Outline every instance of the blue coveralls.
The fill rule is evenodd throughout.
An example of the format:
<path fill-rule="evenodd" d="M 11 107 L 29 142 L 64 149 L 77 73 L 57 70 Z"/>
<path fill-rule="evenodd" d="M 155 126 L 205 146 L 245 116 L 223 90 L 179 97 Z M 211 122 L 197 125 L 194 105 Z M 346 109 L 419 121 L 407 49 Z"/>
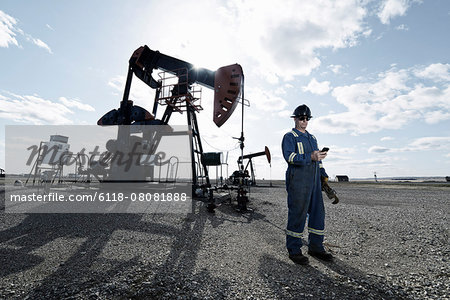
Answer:
<path fill-rule="evenodd" d="M 328 177 L 321 162 L 311 161 L 311 153 L 318 150 L 317 139 L 308 132 L 303 133 L 293 127 L 291 132 L 286 133 L 283 138 L 282 145 L 283 156 L 288 164 L 288 168 L 286 172 L 286 188 L 288 195 L 287 199 L 288 205 L 288 222 L 286 232 L 286 245 L 290 255 L 299 253 L 302 245 L 302 235 L 308 214 L 309 249 L 315 251 L 324 251 L 323 245 L 325 212 L 321 188 L 321 184 L 320 175 Z"/>

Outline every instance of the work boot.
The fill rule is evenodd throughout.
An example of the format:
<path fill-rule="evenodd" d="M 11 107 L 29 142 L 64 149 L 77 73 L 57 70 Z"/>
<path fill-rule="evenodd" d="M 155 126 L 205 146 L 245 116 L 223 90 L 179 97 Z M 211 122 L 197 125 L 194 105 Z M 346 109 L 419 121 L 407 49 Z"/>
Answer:
<path fill-rule="evenodd" d="M 301 251 L 297 254 L 289 254 L 289 257 L 294 263 L 302 265 L 307 265 L 309 263 L 309 259 L 307 257 L 303 255 Z"/>
<path fill-rule="evenodd" d="M 318 251 L 309 249 L 308 252 L 309 256 L 310 254 L 311 256 L 324 261 L 332 261 L 333 259 L 333 258 L 332 254 L 327 252 L 324 250 Z"/>

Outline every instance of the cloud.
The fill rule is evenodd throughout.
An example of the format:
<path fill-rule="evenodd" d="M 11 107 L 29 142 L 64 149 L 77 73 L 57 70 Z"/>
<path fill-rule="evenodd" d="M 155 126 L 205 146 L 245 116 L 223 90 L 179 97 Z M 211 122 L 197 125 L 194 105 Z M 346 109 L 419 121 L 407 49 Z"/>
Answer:
<path fill-rule="evenodd" d="M 383 153 L 388 152 L 391 150 L 388 148 L 376 146 L 372 146 L 374 147 L 369 148 L 368 153 Z"/>
<path fill-rule="evenodd" d="M 284 119 L 288 118 L 292 115 L 292 111 L 287 110 L 283 110 L 281 111 L 280 111 L 276 114 L 280 117 Z M 284 135 L 284 132 L 283 133 Z"/>
<path fill-rule="evenodd" d="M 278 87 L 274 92 L 275 94 L 280 95 L 285 95 L 287 94 L 286 89 L 282 87 Z"/>
<path fill-rule="evenodd" d="M 403 16 L 406 12 L 409 7 L 411 1 L 407 0 L 386 0 L 381 4 L 378 16 L 382 24 L 389 24 L 391 19 L 397 16 Z"/>
<path fill-rule="evenodd" d="M 426 123 L 432 124 L 450 119 L 450 87 L 448 83 L 443 83 L 441 79 L 445 78 L 441 65 L 437 68 L 433 65 L 425 67 L 398 70 L 394 69 L 379 74 L 377 78 L 363 82 L 334 88 L 331 95 L 336 98 L 337 102 L 345 107 L 346 111 L 316 118 L 311 121 L 315 129 L 321 132 L 334 133 L 350 133 L 356 135 L 380 131 L 384 129 L 399 129 L 419 117 L 424 117 Z M 434 79 L 429 86 L 425 86 L 421 77 L 416 74 Z"/>
<path fill-rule="evenodd" d="M 345 147 L 341 147 L 337 145 L 332 145 L 328 148 L 330 148 L 329 153 L 333 155 L 333 156 L 337 154 L 339 155 L 352 154 L 356 153 L 357 152 L 356 148 Z"/>
<path fill-rule="evenodd" d="M 307 86 L 303 86 L 302 89 L 304 91 L 308 91 L 314 94 L 321 95 L 327 94 L 330 90 L 330 82 L 328 81 L 319 82 L 314 78 L 313 77 Z"/>
<path fill-rule="evenodd" d="M 370 170 L 375 170 L 379 171 L 382 169 L 389 169 L 393 167 L 393 163 L 400 159 L 390 156 L 391 157 L 376 156 L 364 159 L 356 159 L 353 157 L 341 157 L 335 160 L 331 160 L 327 157 L 328 162 L 324 162 L 328 174 L 332 174 L 329 170 L 334 170 L 333 172 L 334 174 L 336 170 L 340 171 L 336 174 L 346 174 L 350 176 L 350 177 L 373 176 L 373 171 L 367 171 Z"/>
<path fill-rule="evenodd" d="M 85 111 L 95 111 L 95 109 L 91 106 L 87 104 L 85 104 L 81 102 L 77 99 L 68 99 L 64 97 L 60 97 L 59 100 L 61 102 L 67 107 L 74 108 Z"/>
<path fill-rule="evenodd" d="M 142 107 L 147 108 L 153 105 L 155 91 L 148 86 L 139 79 L 138 78 L 134 78 L 131 86 L 129 99 L 133 101 L 134 104 Z M 107 84 L 116 92 L 122 97 L 124 90 L 125 86 L 126 78 L 125 76 L 116 76 L 111 78 Z M 118 105 L 122 99 L 121 98 L 116 101 Z"/>
<path fill-rule="evenodd" d="M 368 153 L 388 153 L 411 152 L 431 151 L 440 150 L 450 150 L 450 137 L 421 137 L 423 138 L 418 138 L 414 140 L 406 146 L 397 148 L 389 148 L 378 146 L 373 146 L 368 149 Z"/>
<path fill-rule="evenodd" d="M 337 74 L 341 72 L 343 68 L 343 66 L 341 65 L 336 65 L 332 64 L 327 67 L 335 74 Z"/>
<path fill-rule="evenodd" d="M 385 136 L 387 137 L 383 137 L 379 140 L 382 141 L 387 141 L 394 140 L 394 138 L 389 136 Z"/>
<path fill-rule="evenodd" d="M 46 50 L 51 54 L 53 54 L 52 50 L 50 48 L 46 43 L 39 39 L 34 38 L 27 34 L 26 36 L 28 41 L 30 41 L 37 46 Z"/>
<path fill-rule="evenodd" d="M 257 65 L 257 73 L 274 83 L 278 77 L 284 80 L 290 80 L 297 75 L 308 75 L 321 64 L 319 53 L 320 49 L 337 49 L 355 46 L 360 38 L 368 36 L 370 32 L 364 19 L 368 14 L 365 3 L 358 1 L 323 1 L 318 6 L 315 2 L 307 1 L 285 1 L 281 4 L 276 6 L 276 13 L 272 2 L 262 1 L 229 0 L 220 10 L 227 21 L 226 26 L 233 26 L 236 33 L 236 40 L 243 53 L 253 53 L 251 58 Z M 278 18 L 273 18 L 275 13 Z"/>
<path fill-rule="evenodd" d="M 398 26 L 397 25 L 396 30 L 404 31 L 408 31 L 410 29 L 404 24 L 402 24 Z"/>
<path fill-rule="evenodd" d="M 425 117 L 425 122 L 429 124 L 436 124 L 443 121 L 450 119 L 450 112 L 436 111 L 430 111 L 432 112 L 428 112 Z"/>
<path fill-rule="evenodd" d="M 249 99 L 251 107 L 266 112 L 273 112 L 280 113 L 280 111 L 283 116 L 287 111 L 283 111 L 288 105 L 287 101 L 282 98 L 271 92 L 260 88 L 254 87 L 249 87 L 245 89 L 246 95 L 246 99 Z"/>
<path fill-rule="evenodd" d="M 268 82 L 275 84 L 292 80 L 297 76 L 307 76 L 322 65 L 323 50 L 334 51 L 355 46 L 372 34 L 368 18 L 377 13 L 378 6 L 374 8 L 373 1 L 360 0 L 322 1 L 306 1 L 284 0 L 275 5 L 269 1 L 247 1 L 243 0 L 213 1 L 200 0 L 199 5 L 212 10 L 207 14 L 193 9 L 189 2 L 181 3 L 175 7 L 166 1 L 151 6 L 153 10 L 162 11 L 169 9 L 175 14 L 189 13 L 191 17 L 183 21 L 185 26 L 196 31 L 197 35 L 189 35 L 172 41 L 168 38 L 163 41 L 169 55 L 176 56 L 182 53 L 182 59 L 214 70 L 222 64 L 236 59 L 247 62 L 247 72 Z M 165 28 L 173 28 L 173 24 L 168 23 L 162 16 L 155 16 L 155 21 Z M 390 18 L 397 13 L 389 9 L 392 5 L 385 1 L 385 14 Z M 199 51 L 198 45 L 204 43 L 203 36 L 208 36 L 208 46 Z M 332 66 L 332 72 L 341 72 L 340 65 Z M 225 43 L 234 47 L 222 47 Z"/>
<path fill-rule="evenodd" d="M 294 88 L 294 86 L 292 84 L 288 83 L 287 82 L 284 86 L 286 87 L 284 88 Z"/>
<path fill-rule="evenodd" d="M 416 70 L 415 75 L 422 78 L 429 79 L 436 81 L 450 81 L 450 64 L 449 64 L 435 63 L 437 64 L 432 64 L 423 69 L 420 69 Z"/>
<path fill-rule="evenodd" d="M 12 17 L 6 14 L 2 11 L 0 9 L 0 47 L 8 47 L 10 43 L 11 44 L 18 46 L 18 43 L 15 37 L 16 35 L 14 32 L 14 26 L 16 25 L 17 21 Z"/>
<path fill-rule="evenodd" d="M 17 25 L 17 21 L 16 19 L 0 10 L 0 47 L 9 47 L 10 44 L 20 47 L 20 46 L 16 38 L 17 37 L 17 33 L 25 38 L 25 40 L 30 42 L 41 48 L 45 49 L 47 51 L 51 54 L 53 53 L 50 47 L 43 41 L 41 39 L 32 37 L 30 34 L 26 33 L 21 29 Z"/>
<path fill-rule="evenodd" d="M 74 113 L 63 104 L 53 102 L 42 98 L 36 95 L 28 95 L 22 96 L 7 92 L 5 93 L 8 95 L 0 95 L 2 99 L 0 102 L 0 118 L 8 119 L 16 122 L 36 125 L 47 124 L 53 125 L 64 124 L 73 124 L 73 121 L 68 117 Z"/>
<path fill-rule="evenodd" d="M 417 139 L 410 143 L 408 148 L 412 151 L 438 150 L 450 149 L 450 137 L 423 137 Z"/>

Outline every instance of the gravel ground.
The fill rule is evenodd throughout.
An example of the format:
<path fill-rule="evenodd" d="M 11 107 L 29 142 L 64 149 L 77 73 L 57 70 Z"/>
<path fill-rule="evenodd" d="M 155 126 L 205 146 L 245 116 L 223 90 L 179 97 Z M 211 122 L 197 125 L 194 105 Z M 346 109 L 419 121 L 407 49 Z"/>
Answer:
<path fill-rule="evenodd" d="M 254 212 L 242 214 L 236 212 L 233 206 L 225 202 L 212 214 L 207 212 L 205 203 L 196 200 L 189 214 L 5 214 L 4 209 L 0 211 L 0 299 L 256 299 L 450 299 L 448 224 L 450 185 L 421 185 L 345 183 L 331 183 L 340 195 L 341 202 L 335 206 L 325 199 L 327 215 L 325 245 L 335 256 L 334 262 L 326 263 L 310 258 L 309 266 L 296 265 L 287 258 L 284 230 L 287 216 L 286 193 L 282 184 L 278 183 L 273 187 L 257 187 L 251 189 L 249 206 Z"/>

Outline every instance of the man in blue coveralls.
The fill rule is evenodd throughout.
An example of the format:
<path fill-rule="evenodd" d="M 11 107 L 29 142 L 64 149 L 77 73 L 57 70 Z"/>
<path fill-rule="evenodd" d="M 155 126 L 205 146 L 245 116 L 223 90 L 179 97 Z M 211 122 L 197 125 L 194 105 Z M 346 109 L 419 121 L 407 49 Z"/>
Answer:
<path fill-rule="evenodd" d="M 323 246 L 325 213 L 321 187 L 321 176 L 328 178 L 321 162 L 327 155 L 328 153 L 319 151 L 316 138 L 306 130 L 309 120 L 312 118 L 310 109 L 304 104 L 297 107 L 291 117 L 294 117 L 295 126 L 292 130 L 284 135 L 282 143 L 283 156 L 288 164 L 288 168 L 286 172 L 286 188 L 288 195 L 287 199 L 288 205 L 288 221 L 286 233 L 286 244 L 289 254 L 289 258 L 297 264 L 308 264 L 308 258 L 302 254 L 301 250 L 302 244 L 302 235 L 307 217 L 308 215 L 308 229 L 309 235 L 308 254 L 319 259 L 327 261 L 331 261 L 333 257 L 330 253 L 326 252 Z"/>

